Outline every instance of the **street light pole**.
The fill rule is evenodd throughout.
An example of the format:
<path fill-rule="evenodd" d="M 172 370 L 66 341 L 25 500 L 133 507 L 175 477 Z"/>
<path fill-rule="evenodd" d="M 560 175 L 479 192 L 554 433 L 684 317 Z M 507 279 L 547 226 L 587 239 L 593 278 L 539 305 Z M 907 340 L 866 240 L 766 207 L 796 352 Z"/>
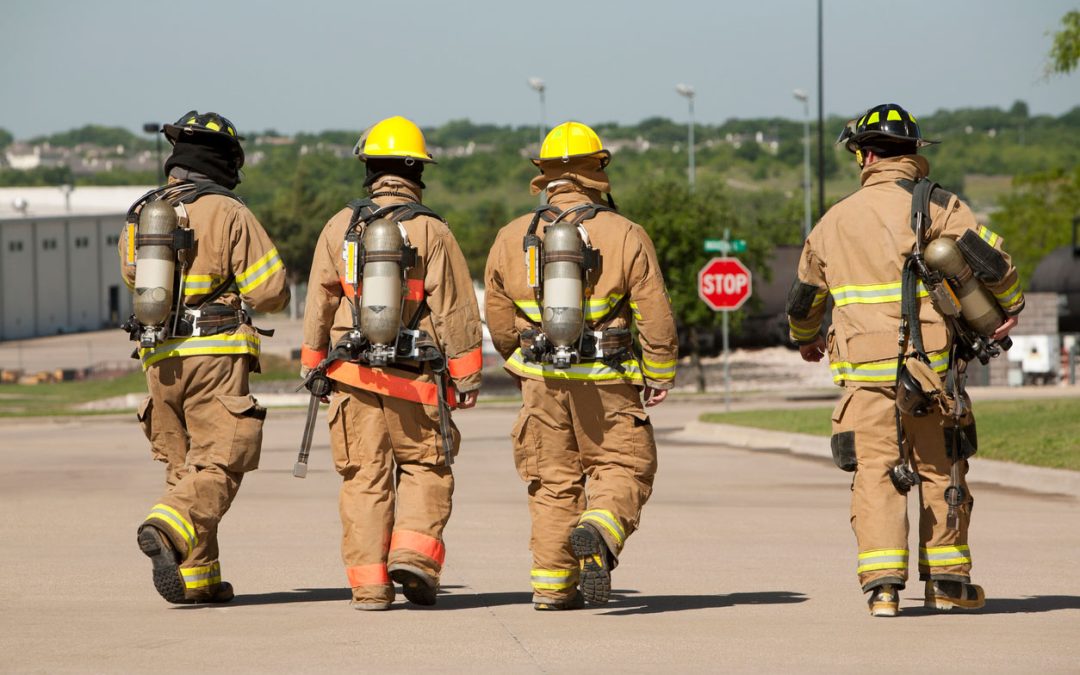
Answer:
<path fill-rule="evenodd" d="M 812 226 L 811 182 L 810 148 L 809 125 L 809 104 L 807 92 L 801 89 L 795 89 L 793 93 L 794 97 L 803 103 L 804 111 L 804 131 L 803 135 L 804 157 L 804 176 L 803 180 L 804 198 L 804 212 L 803 235 L 804 240 L 808 237 Z"/>
<path fill-rule="evenodd" d="M 162 159 L 161 132 L 159 133 L 162 125 L 158 123 L 154 122 L 152 123 L 145 123 L 143 126 L 144 133 L 155 134 L 157 164 L 158 170 L 159 184 L 165 184 L 164 169 Z"/>
<path fill-rule="evenodd" d="M 539 97 L 540 113 L 538 131 L 538 148 L 537 157 L 542 149 L 543 143 L 545 137 L 546 121 L 545 96 L 546 86 L 544 80 L 538 77 L 530 77 L 527 84 L 534 90 L 538 92 Z M 546 195 L 546 191 L 541 191 L 539 200 L 542 205 L 547 203 Z"/>
<path fill-rule="evenodd" d="M 694 114 L 694 103 L 695 91 L 692 86 L 684 84 L 678 84 L 675 88 L 678 94 L 687 98 L 689 115 L 688 130 L 688 181 L 690 193 L 694 191 L 696 170 L 695 169 Z"/>

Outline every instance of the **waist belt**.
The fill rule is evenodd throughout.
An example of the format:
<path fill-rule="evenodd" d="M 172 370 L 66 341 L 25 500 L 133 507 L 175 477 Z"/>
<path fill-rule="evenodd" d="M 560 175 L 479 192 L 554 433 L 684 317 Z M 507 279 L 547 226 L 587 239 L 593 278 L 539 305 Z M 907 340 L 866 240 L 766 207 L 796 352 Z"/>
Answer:
<path fill-rule="evenodd" d="M 610 364 L 622 362 L 630 352 L 632 345 L 632 339 L 629 329 L 623 328 L 611 328 L 601 331 L 584 331 L 580 341 L 579 362 L 584 363 L 600 361 Z M 544 335 L 540 330 L 533 328 L 522 332 L 519 337 L 519 343 L 524 353 L 531 354 L 535 352 L 537 347 L 545 349 L 549 346 Z"/>
<path fill-rule="evenodd" d="M 217 335 L 234 329 L 242 324 L 250 324 L 250 319 L 245 311 L 234 309 L 226 305 L 216 304 L 211 304 L 195 309 L 184 307 L 181 311 L 179 319 L 175 324 L 176 328 L 174 337 L 201 337 Z"/>

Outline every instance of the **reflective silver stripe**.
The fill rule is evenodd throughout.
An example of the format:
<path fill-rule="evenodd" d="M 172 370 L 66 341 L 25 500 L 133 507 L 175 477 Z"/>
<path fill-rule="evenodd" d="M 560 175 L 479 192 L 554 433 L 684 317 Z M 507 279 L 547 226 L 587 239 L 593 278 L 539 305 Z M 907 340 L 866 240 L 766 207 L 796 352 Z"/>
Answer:
<path fill-rule="evenodd" d="M 223 335 L 204 337 L 172 338 L 153 348 L 139 349 L 139 355 L 144 368 L 166 358 L 177 356 L 209 354 L 251 354 L 258 355 L 260 346 L 259 336 L 246 333 L 239 333 L 231 336 Z"/>
<path fill-rule="evenodd" d="M 578 570 L 544 570 L 534 569 L 531 573 L 531 582 L 533 587 L 538 590 L 562 590 L 576 585 L 577 581 L 577 574 Z"/>
<path fill-rule="evenodd" d="M 876 284 L 852 284 L 835 287 L 830 291 L 837 306 L 844 306 L 850 304 L 878 304 L 896 302 L 900 302 L 902 291 L 902 281 Z M 916 291 L 919 297 L 926 297 L 928 294 L 924 284 L 920 281 Z"/>
<path fill-rule="evenodd" d="M 625 541 L 625 532 L 621 525 L 611 512 L 607 510 L 596 509 L 584 512 L 578 523 L 595 522 L 601 525 L 612 534 L 620 545 Z"/>
<path fill-rule="evenodd" d="M 515 304 L 519 310 L 521 310 L 524 315 L 532 321 L 539 322 L 542 320 L 541 312 L 538 304 L 534 301 L 515 301 Z"/>
<path fill-rule="evenodd" d="M 263 283 L 270 273 L 282 267 L 283 263 L 275 247 L 265 258 L 265 261 L 245 270 L 241 275 L 237 276 L 237 282 L 242 293 L 248 292 Z"/>

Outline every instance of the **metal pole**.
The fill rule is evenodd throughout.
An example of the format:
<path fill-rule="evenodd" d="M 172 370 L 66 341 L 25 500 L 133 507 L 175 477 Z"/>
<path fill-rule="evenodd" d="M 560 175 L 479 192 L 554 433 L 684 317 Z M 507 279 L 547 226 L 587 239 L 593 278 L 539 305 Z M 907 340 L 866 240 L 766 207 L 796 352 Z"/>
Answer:
<path fill-rule="evenodd" d="M 824 177 L 825 171 L 824 148 L 824 124 L 823 103 L 824 99 L 823 82 L 823 11 L 822 6 L 823 0 L 818 0 L 817 4 L 818 52 L 818 127 L 817 131 L 818 139 L 818 207 L 819 218 L 824 215 L 825 207 L 825 200 Z"/>
<path fill-rule="evenodd" d="M 810 159 L 810 141 L 809 130 L 810 116 L 808 99 L 803 101 L 804 105 L 804 136 L 803 140 L 804 150 L 804 216 L 803 235 L 804 239 L 808 237 L 812 226 L 811 172 Z"/>
<path fill-rule="evenodd" d="M 540 115 L 539 122 L 539 134 L 538 138 L 541 146 L 545 137 L 546 117 L 545 94 L 545 89 L 541 88 L 539 91 Z"/>
<path fill-rule="evenodd" d="M 725 395 L 724 400 L 725 412 L 730 412 L 731 396 L 730 360 L 729 339 L 729 310 L 722 310 L 722 342 Z M 724 233 L 724 242 L 730 242 L 730 232 L 729 228 L 725 228 Z M 728 246 L 721 252 L 721 258 L 728 258 Z"/>
<path fill-rule="evenodd" d="M 688 97 L 689 109 L 689 119 L 688 134 L 689 162 L 688 169 L 689 189 L 692 194 L 695 188 L 695 150 L 694 127 L 694 98 L 692 94 Z"/>
<path fill-rule="evenodd" d="M 159 132 L 156 136 L 156 150 L 159 180 L 159 184 L 163 185 L 165 181 L 164 169 L 162 159 L 162 154 L 161 135 Z"/>

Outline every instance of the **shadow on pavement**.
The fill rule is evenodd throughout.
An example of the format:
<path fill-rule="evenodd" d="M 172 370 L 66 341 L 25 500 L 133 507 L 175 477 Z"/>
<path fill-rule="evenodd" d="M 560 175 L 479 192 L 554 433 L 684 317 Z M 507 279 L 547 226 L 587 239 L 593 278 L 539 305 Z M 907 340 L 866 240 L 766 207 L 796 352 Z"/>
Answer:
<path fill-rule="evenodd" d="M 626 597 L 637 592 L 616 590 L 606 607 L 615 609 L 602 614 L 618 616 L 729 607 L 737 605 L 755 605 L 788 604 L 804 602 L 808 599 L 803 593 L 783 591 L 773 591 L 723 594 L 719 595 L 678 595 Z"/>
<path fill-rule="evenodd" d="M 212 604 L 178 605 L 173 608 L 182 610 L 206 608 L 214 608 L 263 605 L 306 602 L 340 601 L 347 602 L 351 600 L 351 590 L 347 588 L 336 587 L 332 588 L 304 589 L 258 594 L 238 594 L 233 601 L 225 604 Z"/>
<path fill-rule="evenodd" d="M 944 612 L 923 607 L 902 607 L 901 616 L 921 616 L 945 614 L 947 613 L 980 615 L 1003 614 L 1039 613 L 1071 609 L 1080 609 L 1080 596 L 1063 596 L 1050 595 L 1046 596 L 1032 596 L 1024 598 L 987 598 L 986 606 L 981 609 L 972 611 L 956 610 L 949 612 Z"/>
<path fill-rule="evenodd" d="M 443 610 L 464 609 L 522 604 L 532 604 L 532 592 L 514 592 L 477 593 L 459 594 L 440 594 L 438 598 L 438 604 L 433 607 L 420 609 Z M 409 608 L 418 608 L 411 604 Z M 444 589 L 453 587 L 443 587 Z"/>

